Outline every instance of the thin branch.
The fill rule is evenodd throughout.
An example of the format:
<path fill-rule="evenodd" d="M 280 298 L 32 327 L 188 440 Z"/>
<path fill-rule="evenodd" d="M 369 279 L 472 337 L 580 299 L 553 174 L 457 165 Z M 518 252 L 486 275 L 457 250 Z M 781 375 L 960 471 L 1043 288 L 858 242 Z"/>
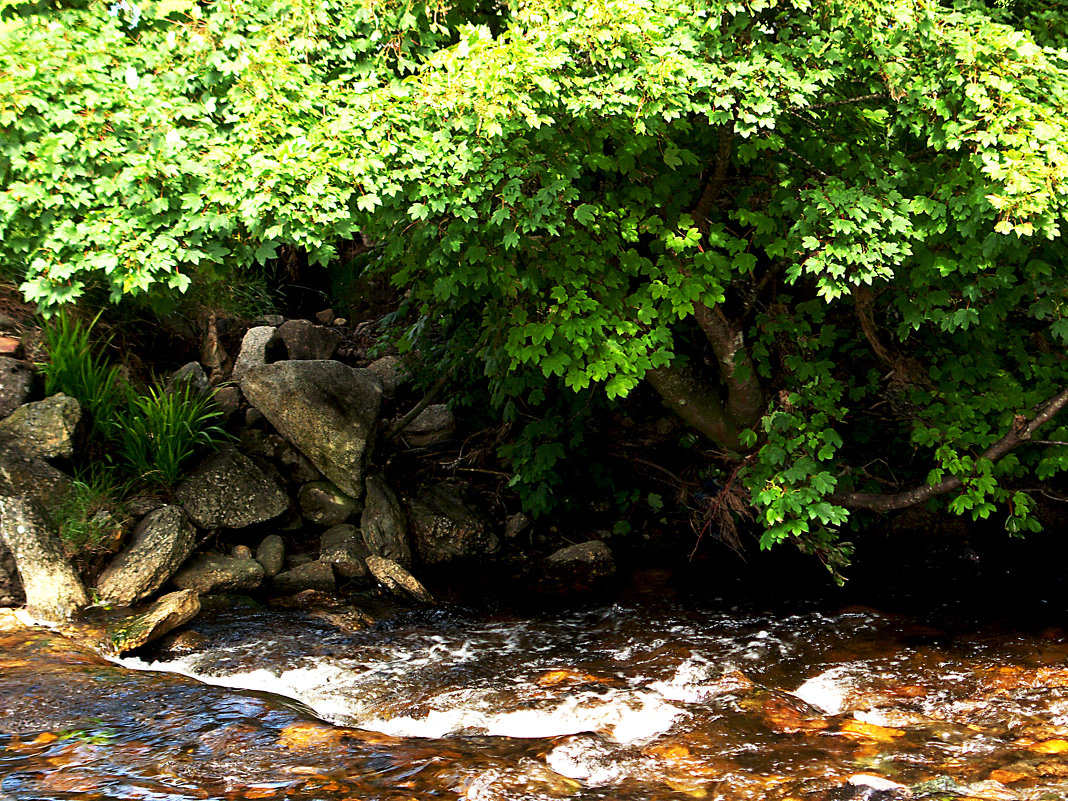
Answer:
<path fill-rule="evenodd" d="M 801 107 L 790 107 L 790 111 L 807 111 L 820 110 L 845 105 L 876 100 L 881 100 L 890 99 L 890 95 L 886 93 L 870 93 L 870 94 L 830 101 L 824 103 Z"/>
<path fill-rule="evenodd" d="M 847 507 L 882 512 L 901 510 L 963 487 L 963 478 L 953 476 L 935 484 L 931 484 L 894 494 L 858 492 L 832 494 L 829 500 Z M 1033 417 L 1029 418 L 1018 415 L 1009 431 L 1000 439 L 982 453 L 979 458 L 996 461 L 1018 446 L 1029 441 L 1036 430 L 1055 416 L 1068 402 L 1068 387 L 1038 407 Z"/>

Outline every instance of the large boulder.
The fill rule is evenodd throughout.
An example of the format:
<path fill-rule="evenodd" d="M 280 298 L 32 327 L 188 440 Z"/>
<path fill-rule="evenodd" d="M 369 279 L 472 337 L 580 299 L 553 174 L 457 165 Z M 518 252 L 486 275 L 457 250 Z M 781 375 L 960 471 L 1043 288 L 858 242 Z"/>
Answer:
<path fill-rule="evenodd" d="M 298 492 L 298 501 L 303 517 L 307 520 L 318 525 L 330 527 L 343 523 L 350 517 L 360 511 L 360 503 L 342 492 L 332 481 L 316 481 L 303 485 Z"/>
<path fill-rule="evenodd" d="M 268 348 L 269 354 L 281 355 L 276 352 L 284 349 L 286 358 L 293 360 L 326 360 L 333 359 L 342 341 L 341 335 L 332 328 L 316 325 L 307 320 L 288 320 L 276 329 Z"/>
<path fill-rule="evenodd" d="M 26 362 L 3 356 L 0 360 L 0 418 L 5 418 L 28 400 L 31 394 L 34 375 L 31 365 Z"/>
<path fill-rule="evenodd" d="M 105 651 L 117 655 L 133 650 L 168 633 L 178 627 L 192 620 L 200 612 L 201 604 L 197 592 L 193 590 L 180 590 L 161 597 L 142 613 L 125 618 L 109 627 L 106 638 L 102 646 Z"/>
<path fill-rule="evenodd" d="M 22 405 L 0 422 L 0 441 L 9 443 L 27 456 L 44 458 L 69 457 L 73 454 L 73 439 L 82 415 L 81 406 L 77 400 L 62 393 L 58 393 L 44 400 Z"/>
<path fill-rule="evenodd" d="M 365 463 L 369 442 L 379 418 L 382 396 L 379 380 L 369 370 L 352 368 L 335 361 L 285 361 L 254 368 L 247 373 L 241 382 L 242 391 L 253 406 L 260 410 L 277 431 L 308 457 L 314 465 L 344 493 L 358 499 L 362 495 Z"/>
<path fill-rule="evenodd" d="M 171 583 L 177 588 L 194 590 L 200 595 L 212 593 L 249 591 L 257 589 L 262 583 L 264 578 L 264 570 L 258 561 L 250 559 L 240 559 L 224 556 L 199 553 L 186 562 L 172 578 Z"/>
<path fill-rule="evenodd" d="M 495 552 L 500 545 L 488 519 L 469 502 L 460 487 L 446 481 L 426 489 L 410 500 L 408 512 L 409 528 L 412 534 L 414 549 L 424 564 L 435 565 L 479 557 Z"/>
<path fill-rule="evenodd" d="M 42 509 L 33 499 L 25 496 L 0 496 L 0 538 L 13 557 L 24 589 L 27 607 L 31 614 L 43 619 L 57 621 L 69 619 L 73 613 L 89 604 L 89 598 Z"/>
<path fill-rule="evenodd" d="M 382 476 L 369 476 L 366 481 L 365 507 L 361 519 L 361 527 L 363 539 L 367 547 L 372 554 L 389 559 L 406 568 L 411 566 L 411 551 L 408 540 L 406 517 L 403 508 Z"/>
<path fill-rule="evenodd" d="M 384 394 L 388 397 L 392 397 L 398 388 L 408 380 L 409 375 L 403 362 L 396 356 L 386 355 L 369 364 L 368 368 L 380 379 Z"/>
<path fill-rule="evenodd" d="M 347 579 L 367 577 L 368 571 L 364 561 L 370 552 L 365 545 L 359 529 L 352 525 L 341 524 L 328 529 L 322 536 L 321 540 L 319 561 L 332 565 L 339 576 Z"/>
<path fill-rule="evenodd" d="M 148 514 L 136 528 L 131 545 L 116 557 L 104 570 L 97 582 L 97 591 L 102 600 L 118 606 L 129 606 L 148 597 L 159 589 L 190 556 L 195 546 L 195 530 L 183 511 L 178 506 L 165 506 Z"/>
<path fill-rule="evenodd" d="M 74 480 L 39 457 L 27 456 L 14 447 L 0 444 L 0 495 L 18 496 L 22 495 L 33 498 L 52 518 L 65 505 L 73 488 Z"/>
<path fill-rule="evenodd" d="M 206 529 L 221 528 L 239 528 L 273 519 L 287 510 L 289 505 L 288 497 L 276 480 L 248 457 L 234 449 L 226 449 L 210 457 L 193 470 L 177 489 L 175 495 L 197 527 Z"/>
<path fill-rule="evenodd" d="M 249 371 L 267 363 L 267 349 L 276 330 L 273 326 L 256 326 L 248 330 L 243 338 L 238 355 L 230 378 L 235 382 L 240 382 Z"/>

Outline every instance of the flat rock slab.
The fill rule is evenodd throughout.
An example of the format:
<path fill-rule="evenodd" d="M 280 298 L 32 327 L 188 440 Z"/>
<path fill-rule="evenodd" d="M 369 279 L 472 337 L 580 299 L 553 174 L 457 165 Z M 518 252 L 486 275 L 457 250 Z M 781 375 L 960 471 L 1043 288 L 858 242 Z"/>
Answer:
<path fill-rule="evenodd" d="M 335 578 L 333 569 L 331 565 L 322 561 L 312 561 L 275 575 L 272 581 L 272 589 L 277 593 L 289 595 L 308 590 L 313 590 L 323 592 L 333 592 L 335 588 Z"/>
<path fill-rule="evenodd" d="M 173 592 L 163 596 L 156 601 L 145 611 L 140 614 L 128 617 L 110 627 L 101 648 L 108 653 L 116 655 L 128 652 L 164 635 L 176 628 L 192 620 L 199 613 L 201 606 L 198 593 L 190 589 Z"/>
<path fill-rule="evenodd" d="M 33 498 L 48 513 L 52 515 L 66 503 L 73 488 L 73 479 L 37 456 L 27 456 L 10 443 L 6 447 L 0 444 L 0 495 L 17 496 L 21 495 Z"/>
<path fill-rule="evenodd" d="M 176 491 L 176 497 L 193 522 L 200 528 L 239 528 L 273 519 L 287 510 L 289 505 L 288 497 L 276 481 L 247 456 L 233 449 L 227 449 L 211 457 L 194 469 Z"/>
<path fill-rule="evenodd" d="M 406 568 L 411 566 L 411 550 L 408 539 L 407 528 L 407 519 L 401 504 L 384 479 L 378 475 L 367 477 L 366 486 L 365 506 L 360 523 L 363 539 L 370 552 L 378 556 L 389 559 Z"/>
<path fill-rule="evenodd" d="M 434 604 L 434 598 L 419 581 L 406 570 L 395 562 L 391 560 L 372 555 L 366 558 L 366 564 L 372 575 L 391 591 L 400 595 L 408 595 L 423 603 Z"/>
<path fill-rule="evenodd" d="M 22 405 L 0 422 L 0 440 L 12 443 L 26 456 L 43 458 L 70 457 L 73 452 L 73 439 L 82 415 L 81 406 L 77 400 L 60 393 L 40 401 Z"/>
<path fill-rule="evenodd" d="M 211 593 L 248 591 L 257 589 L 264 581 L 264 569 L 257 560 L 235 558 L 217 555 L 196 554 L 172 577 L 171 584 L 177 588 L 195 590 L 200 596 Z"/>
<path fill-rule="evenodd" d="M 195 530 L 183 511 L 177 506 L 170 505 L 161 507 L 144 517 L 135 530 L 131 545 L 116 557 L 104 570 L 97 583 L 97 591 L 102 600 L 118 606 L 129 606 L 148 597 L 162 587 L 193 552 L 195 544 Z"/>
<path fill-rule="evenodd" d="M 351 368 L 337 361 L 320 360 L 316 361 L 284 361 L 253 368 L 241 379 L 241 388 L 249 402 L 264 415 L 280 434 L 307 456 L 319 471 L 347 495 L 358 500 L 362 496 L 365 464 L 369 441 L 378 422 L 382 399 L 382 389 L 378 378 L 370 370 Z"/>

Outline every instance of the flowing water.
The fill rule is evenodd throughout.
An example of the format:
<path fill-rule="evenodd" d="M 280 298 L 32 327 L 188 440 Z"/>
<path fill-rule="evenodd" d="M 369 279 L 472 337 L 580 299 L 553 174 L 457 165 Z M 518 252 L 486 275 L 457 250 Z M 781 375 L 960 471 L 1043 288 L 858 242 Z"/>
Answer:
<path fill-rule="evenodd" d="M 46 632 L 0 632 L 0 799 L 299 799 L 371 801 L 432 798 L 525 801 L 552 799 L 825 799 L 913 797 L 1007 799 L 1068 799 L 1068 638 L 1062 629 L 1028 631 L 977 623 L 950 628 L 869 608 L 798 605 L 774 613 L 721 601 L 678 603 L 641 595 L 625 601 L 520 615 L 452 607 L 397 615 L 361 631 L 344 630 L 296 610 L 264 608 L 221 611 L 193 624 L 203 639 L 195 652 L 158 661 L 151 654 L 110 663 Z"/>

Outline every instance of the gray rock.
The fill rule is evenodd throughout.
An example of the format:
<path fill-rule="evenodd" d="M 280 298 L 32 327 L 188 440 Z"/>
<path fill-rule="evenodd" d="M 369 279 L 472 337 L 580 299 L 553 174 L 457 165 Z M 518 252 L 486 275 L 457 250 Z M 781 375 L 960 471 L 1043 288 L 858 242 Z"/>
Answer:
<path fill-rule="evenodd" d="M 307 564 L 311 562 L 316 561 L 316 557 L 307 553 L 300 553 L 298 554 L 288 554 L 285 558 L 285 564 L 288 569 L 292 569 Z"/>
<path fill-rule="evenodd" d="M 434 598 L 425 587 L 406 570 L 394 561 L 373 555 L 367 558 L 367 566 L 372 575 L 391 591 L 397 594 L 403 595 L 407 594 L 424 603 L 431 604 L 435 603 Z"/>
<path fill-rule="evenodd" d="M 364 560 L 371 553 L 365 545 L 359 529 L 352 525 L 342 524 L 335 526 L 324 532 L 321 541 L 319 561 L 333 565 L 337 574 L 344 579 L 365 578 L 369 574 Z"/>
<path fill-rule="evenodd" d="M 18 573 L 14 558 L 10 551 L 0 537 L 0 607 L 22 606 L 26 599 L 21 580 Z"/>
<path fill-rule="evenodd" d="M 289 360 L 328 360 L 334 357 L 341 342 L 341 334 L 330 328 L 315 325 L 307 320 L 289 320 L 278 327 L 268 348 L 269 350 L 281 345 Z"/>
<path fill-rule="evenodd" d="M 319 480 L 323 477 L 309 459 L 281 436 L 247 427 L 240 435 L 241 448 L 247 453 L 261 457 L 276 465 L 288 482 L 301 484 Z M 260 416 L 263 416 L 258 410 L 250 409 Z"/>
<path fill-rule="evenodd" d="M 469 559 L 493 553 L 498 549 L 499 542 L 486 518 L 472 506 L 458 486 L 446 482 L 427 488 L 409 502 L 408 518 L 414 549 L 422 561 L 429 565 L 442 564 L 462 559 Z"/>
<path fill-rule="evenodd" d="M 206 395 L 210 393 L 211 389 L 207 374 L 199 362 L 194 361 L 186 364 L 171 374 L 166 383 L 165 387 L 167 392 L 171 392 L 187 384 L 193 392 L 200 395 Z"/>
<path fill-rule="evenodd" d="M 215 404 L 227 419 L 239 410 L 242 397 L 239 388 L 235 386 L 224 386 L 216 389 L 214 396 Z"/>
<path fill-rule="evenodd" d="M 263 539 L 257 548 L 255 558 L 263 567 L 266 577 L 271 578 L 281 572 L 285 562 L 285 546 L 282 537 L 278 535 L 269 535 Z"/>
<path fill-rule="evenodd" d="M 264 314 L 257 317 L 254 322 L 258 325 L 263 326 L 268 326 L 276 328 L 282 325 L 285 321 L 285 317 L 280 314 Z"/>
<path fill-rule="evenodd" d="M 326 562 L 318 561 L 312 561 L 278 574 L 272 580 L 272 587 L 276 593 L 289 595 L 308 590 L 314 590 L 324 592 L 333 592 L 335 588 L 335 579 L 332 566 Z"/>
<path fill-rule="evenodd" d="M 194 590 L 200 595 L 223 592 L 254 590 L 262 584 L 264 577 L 264 570 L 258 561 L 237 559 L 231 557 L 198 553 L 188 560 L 172 578 L 171 583 L 177 588 Z"/>
<path fill-rule="evenodd" d="M 241 386 L 246 398 L 263 413 L 279 433 L 295 446 L 329 479 L 348 495 L 357 499 L 362 495 L 365 463 L 369 442 L 378 420 L 382 397 L 379 380 L 368 370 L 354 369 L 335 361 L 286 361 L 255 368 L 244 377 Z"/>
<path fill-rule="evenodd" d="M 38 457 L 27 456 L 9 445 L 0 447 L 0 495 L 24 495 L 37 501 L 53 519 L 67 501 L 73 488 L 73 479 L 64 473 Z"/>
<path fill-rule="evenodd" d="M 504 535 L 506 539 L 513 539 L 517 537 L 531 526 L 531 520 L 524 514 L 520 512 L 510 516 L 507 520 L 505 527 Z"/>
<path fill-rule="evenodd" d="M 43 619 L 57 621 L 69 619 L 75 611 L 88 605 L 89 599 L 80 579 L 74 570 L 41 507 L 32 499 L 25 496 L 1 496 L 0 501 L 0 538 L 13 557 L 25 592 L 27 609 L 34 615 Z"/>
<path fill-rule="evenodd" d="M 82 414 L 81 406 L 77 400 L 62 393 L 58 393 L 44 400 L 22 405 L 0 422 L 0 439 L 12 444 L 25 455 L 43 458 L 70 457 L 73 452 L 73 438 Z"/>
<path fill-rule="evenodd" d="M 352 498 L 340 491 L 332 482 L 323 480 L 309 483 L 301 487 L 298 494 L 298 503 L 304 518 L 313 523 L 324 526 L 334 526 L 344 522 L 351 516 L 360 511 L 360 504 Z"/>
<path fill-rule="evenodd" d="M 276 481 L 248 457 L 233 449 L 227 449 L 215 454 L 195 468 L 176 490 L 175 496 L 196 525 L 201 528 L 239 528 L 272 519 L 285 512 L 289 504 L 288 498 Z"/>
<path fill-rule="evenodd" d="M 409 376 L 401 359 L 391 354 L 380 358 L 369 364 L 367 369 L 373 372 L 380 380 L 384 394 L 388 397 L 392 397 L 398 388 L 406 382 Z"/>
<path fill-rule="evenodd" d="M 231 552 L 231 556 L 236 559 L 249 560 L 253 559 L 253 555 L 251 549 L 245 545 L 236 545 Z"/>
<path fill-rule="evenodd" d="M 455 419 L 447 404 L 435 404 L 427 407 L 400 432 L 400 436 L 410 445 L 416 447 L 424 447 L 448 440 L 455 431 Z"/>
<path fill-rule="evenodd" d="M 374 554 L 391 560 L 406 568 L 411 566 L 411 550 L 408 539 L 407 528 L 407 521 L 403 508 L 382 476 L 370 476 L 366 481 L 365 506 L 361 520 L 362 537 L 369 551 Z"/>
<path fill-rule="evenodd" d="M 192 553 L 195 546 L 195 530 L 183 511 L 178 506 L 163 506 L 144 517 L 135 530 L 131 544 L 106 567 L 97 582 L 97 591 L 102 600 L 118 606 L 129 606 L 150 596 L 163 586 Z"/>
<path fill-rule="evenodd" d="M 542 582 L 547 589 L 570 592 L 587 590 L 616 573 L 613 555 L 610 549 L 603 541 L 591 540 L 586 542 L 559 549 L 544 560 L 542 568 L 543 572 Z"/>
<path fill-rule="evenodd" d="M 11 414 L 18 407 L 26 403 L 31 393 L 34 375 L 31 365 L 26 362 L 7 357 L 0 357 L 0 418 L 4 418 Z"/>
<path fill-rule="evenodd" d="M 128 617 L 109 627 L 103 647 L 110 654 L 118 655 L 135 649 L 162 636 L 195 618 L 202 607 L 197 592 L 193 590 L 180 590 L 163 596 L 153 603 L 148 610 L 140 614 Z"/>
<path fill-rule="evenodd" d="M 315 316 L 318 321 L 324 325 L 329 325 L 334 322 L 335 317 L 333 308 L 327 308 L 316 313 Z"/>
<path fill-rule="evenodd" d="M 276 330 L 273 326 L 256 326 L 248 330 L 243 338 L 237 359 L 230 379 L 239 383 L 250 370 L 265 365 L 267 361 L 267 348 Z"/>

